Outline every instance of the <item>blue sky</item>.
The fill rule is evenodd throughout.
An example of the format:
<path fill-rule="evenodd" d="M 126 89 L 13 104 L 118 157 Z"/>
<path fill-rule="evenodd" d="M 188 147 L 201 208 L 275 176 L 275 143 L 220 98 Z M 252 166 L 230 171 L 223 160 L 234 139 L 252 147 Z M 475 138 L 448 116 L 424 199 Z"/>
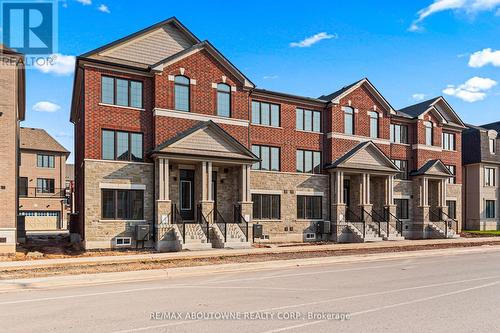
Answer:
<path fill-rule="evenodd" d="M 259 87 L 279 91 L 314 97 L 329 93 L 363 77 L 368 77 L 396 109 L 443 94 L 466 123 L 480 124 L 500 120 L 500 48 L 500 0 L 352 1 L 312 1 L 296 3 L 288 1 L 232 1 L 201 1 L 194 6 L 192 1 L 160 1 L 69 0 L 59 2 L 59 65 L 45 70 L 31 69 L 27 71 L 27 116 L 22 126 L 45 128 L 67 148 L 73 151 L 73 128 L 68 119 L 72 89 L 72 56 L 78 55 L 175 15 L 201 40 L 208 39 Z"/>

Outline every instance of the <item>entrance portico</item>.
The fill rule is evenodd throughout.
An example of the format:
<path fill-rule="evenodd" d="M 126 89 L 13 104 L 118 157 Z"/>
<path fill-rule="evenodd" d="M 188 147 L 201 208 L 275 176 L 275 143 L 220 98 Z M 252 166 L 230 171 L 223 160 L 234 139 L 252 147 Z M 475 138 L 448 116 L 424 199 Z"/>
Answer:
<path fill-rule="evenodd" d="M 249 188 L 251 164 L 258 160 L 247 148 L 243 146 L 212 121 L 201 123 L 179 136 L 165 142 L 154 150 L 156 189 L 156 241 L 158 249 L 174 247 L 175 237 L 175 222 L 198 224 L 206 222 L 209 226 L 222 220 L 228 223 L 233 223 L 235 206 L 249 223 L 252 209 L 252 204 Z M 204 236 L 209 244 L 210 226 Z M 184 242 L 187 235 L 183 234 Z"/>

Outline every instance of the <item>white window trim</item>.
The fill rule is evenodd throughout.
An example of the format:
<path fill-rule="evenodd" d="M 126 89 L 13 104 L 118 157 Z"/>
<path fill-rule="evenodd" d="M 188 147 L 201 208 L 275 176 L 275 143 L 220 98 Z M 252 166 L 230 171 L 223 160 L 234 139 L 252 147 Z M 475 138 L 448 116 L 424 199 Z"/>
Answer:
<path fill-rule="evenodd" d="M 124 246 L 131 246 L 132 244 L 132 238 L 130 237 L 115 237 L 115 246 L 119 247 Z M 119 239 L 123 241 L 123 244 L 118 244 L 118 241 Z M 128 243 L 126 245 L 125 243 L 125 239 Z"/>
<path fill-rule="evenodd" d="M 117 108 L 126 109 L 137 110 L 141 111 L 145 111 L 145 109 L 143 108 L 131 107 L 127 106 L 123 106 L 111 104 L 99 102 L 98 105 L 101 106 Z"/>
<path fill-rule="evenodd" d="M 283 193 L 283 191 L 279 190 L 274 190 L 258 189 L 254 189 L 256 190 L 251 190 L 251 194 L 267 194 L 282 195 Z"/>
<path fill-rule="evenodd" d="M 142 184 L 126 184 L 106 183 L 99 183 L 99 188 L 102 189 L 117 189 L 136 190 L 146 190 L 146 185 Z"/>
<path fill-rule="evenodd" d="M 324 198 L 324 192 L 318 192 L 302 191 L 295 191 L 296 195 L 305 196 L 323 196 Z"/>
<path fill-rule="evenodd" d="M 219 116 L 213 115 L 208 115 L 197 113 L 191 109 L 189 112 L 169 109 L 153 108 L 153 116 L 160 116 L 176 118 L 204 121 L 212 120 L 216 123 L 220 123 L 238 126 L 248 127 L 250 123 L 248 120 L 239 119 Z M 234 110 L 231 111 L 234 112 Z"/>
<path fill-rule="evenodd" d="M 305 235 L 305 239 L 308 240 L 316 240 L 317 238 L 315 233 L 306 233 Z M 309 236 L 313 235 L 312 236 L 312 237 Z"/>

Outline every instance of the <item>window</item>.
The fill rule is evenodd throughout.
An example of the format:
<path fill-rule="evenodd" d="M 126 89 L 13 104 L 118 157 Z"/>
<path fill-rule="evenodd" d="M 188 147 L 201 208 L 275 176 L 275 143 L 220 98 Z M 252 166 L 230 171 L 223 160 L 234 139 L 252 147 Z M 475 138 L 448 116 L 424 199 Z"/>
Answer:
<path fill-rule="evenodd" d="M 259 170 L 263 170 L 280 171 L 280 148 L 274 147 L 256 145 L 252 145 L 252 152 L 262 160 L 253 164 L 252 169 Z"/>
<path fill-rule="evenodd" d="M 486 207 L 485 212 L 486 218 L 495 218 L 495 201 L 493 200 L 486 200 Z"/>
<path fill-rule="evenodd" d="M 268 194 L 252 194 L 253 208 L 253 219 L 262 220 L 260 219 L 273 220 L 280 220 L 280 195 Z"/>
<path fill-rule="evenodd" d="M 55 189 L 54 185 L 55 183 L 54 179 L 38 178 L 37 181 L 37 193 L 55 193 Z"/>
<path fill-rule="evenodd" d="M 273 104 L 256 101 L 252 101 L 252 123 L 257 124 L 275 127 L 280 127 L 280 106 L 276 104 Z"/>
<path fill-rule="evenodd" d="M 316 239 L 316 235 L 313 233 L 306 233 L 305 237 L 307 241 L 308 240 L 314 240 Z"/>
<path fill-rule="evenodd" d="M 53 155 L 51 155 L 37 154 L 37 167 L 44 168 L 54 168 L 55 166 L 55 156 Z"/>
<path fill-rule="evenodd" d="M 402 172 L 395 175 L 395 179 L 406 180 L 408 179 L 408 161 L 406 160 L 393 160 L 393 162 Z"/>
<path fill-rule="evenodd" d="M 377 112 L 372 111 L 368 113 L 370 118 L 370 137 L 373 138 L 378 138 L 378 118 L 379 116 Z"/>
<path fill-rule="evenodd" d="M 353 108 L 349 107 L 342 107 L 342 109 L 344 113 L 344 133 L 346 134 L 353 135 L 354 133 L 354 112 Z"/>
<path fill-rule="evenodd" d="M 448 208 L 448 216 L 453 219 L 456 219 L 456 201 L 452 200 L 448 200 L 447 199 L 446 204 Z"/>
<path fill-rule="evenodd" d="M 489 141 L 489 149 L 491 154 L 495 154 L 496 152 L 496 139 L 492 138 L 490 138 Z"/>
<path fill-rule="evenodd" d="M 399 219 L 408 219 L 409 217 L 409 200 L 407 199 L 394 199 L 394 203 L 396 206 L 396 217 Z"/>
<path fill-rule="evenodd" d="M 108 130 L 102 130 L 102 158 L 106 160 L 138 161 L 143 161 L 143 133 L 136 133 Z"/>
<path fill-rule="evenodd" d="M 298 108 L 296 111 L 296 129 L 299 130 L 306 131 L 321 132 L 321 114 L 319 111 L 307 110 Z"/>
<path fill-rule="evenodd" d="M 322 202 L 323 196 L 310 196 L 299 195 L 297 198 L 297 219 L 322 219 Z"/>
<path fill-rule="evenodd" d="M 102 219 L 127 220 L 143 220 L 144 208 L 144 190 L 125 190 L 103 189 L 101 194 L 102 196 Z"/>
<path fill-rule="evenodd" d="M 408 128 L 406 125 L 392 124 L 390 126 L 390 141 L 394 143 L 398 143 L 407 144 L 408 142 Z"/>
<path fill-rule="evenodd" d="M 442 133 L 442 148 L 445 150 L 455 151 L 455 134 L 449 133 Z"/>
<path fill-rule="evenodd" d="M 306 173 L 317 173 L 317 174 L 321 173 L 321 152 L 317 151 L 297 150 L 296 153 L 296 168 L 297 172 Z"/>
<path fill-rule="evenodd" d="M 190 112 L 190 81 L 188 77 L 182 76 L 176 76 L 174 80 L 174 87 L 175 105 L 175 109 L 179 111 L 183 111 Z"/>
<path fill-rule="evenodd" d="M 485 178 L 484 182 L 485 186 L 495 186 L 496 182 L 495 177 L 495 168 L 484 167 L 484 178 Z"/>
<path fill-rule="evenodd" d="M 139 81 L 136 81 L 106 76 L 101 76 L 101 103 L 138 108 L 142 108 L 143 104 L 143 98 L 142 93 L 143 83 Z"/>
<path fill-rule="evenodd" d="M 230 117 L 231 113 L 231 87 L 228 85 L 223 83 L 219 83 L 218 85 L 217 83 L 217 115 L 220 116 L 226 117 Z"/>
<path fill-rule="evenodd" d="M 28 194 L 28 178 L 26 177 L 21 177 L 19 178 L 18 191 L 18 195 L 22 197 L 26 197 Z"/>
<path fill-rule="evenodd" d="M 117 237 L 116 239 L 115 237 L 115 242 L 116 246 L 127 246 L 131 245 L 131 238 L 129 237 Z"/>
<path fill-rule="evenodd" d="M 430 146 L 433 145 L 433 124 L 430 122 L 426 121 L 425 123 L 424 121 L 425 131 L 425 144 Z"/>
<path fill-rule="evenodd" d="M 447 181 L 448 184 L 455 184 L 456 182 L 456 166 L 454 165 L 445 165 L 450 172 L 451 173 L 453 174 L 453 177 L 448 178 Z"/>

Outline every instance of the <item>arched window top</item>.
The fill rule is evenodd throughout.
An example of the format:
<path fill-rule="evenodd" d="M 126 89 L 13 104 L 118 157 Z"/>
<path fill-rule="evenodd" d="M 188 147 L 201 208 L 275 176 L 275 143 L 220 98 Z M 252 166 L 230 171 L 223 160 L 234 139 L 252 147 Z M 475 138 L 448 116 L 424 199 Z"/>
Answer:
<path fill-rule="evenodd" d="M 424 121 L 424 126 L 427 127 L 433 127 L 433 126 L 432 122 L 428 121 Z"/>
<path fill-rule="evenodd" d="M 230 92 L 230 86 L 228 84 L 222 83 L 218 83 L 217 86 L 217 90 L 223 92 Z"/>
<path fill-rule="evenodd" d="M 343 112 L 351 114 L 355 111 L 354 110 L 353 108 L 348 106 L 343 106 L 345 107 L 342 107 Z"/>
<path fill-rule="evenodd" d="M 370 111 L 369 113 L 368 111 L 369 116 L 372 118 L 378 118 L 378 113 L 374 111 Z"/>
<path fill-rule="evenodd" d="M 188 77 L 181 75 L 177 75 L 179 76 L 175 76 L 174 82 L 177 84 L 188 85 L 189 85 L 190 81 Z"/>

